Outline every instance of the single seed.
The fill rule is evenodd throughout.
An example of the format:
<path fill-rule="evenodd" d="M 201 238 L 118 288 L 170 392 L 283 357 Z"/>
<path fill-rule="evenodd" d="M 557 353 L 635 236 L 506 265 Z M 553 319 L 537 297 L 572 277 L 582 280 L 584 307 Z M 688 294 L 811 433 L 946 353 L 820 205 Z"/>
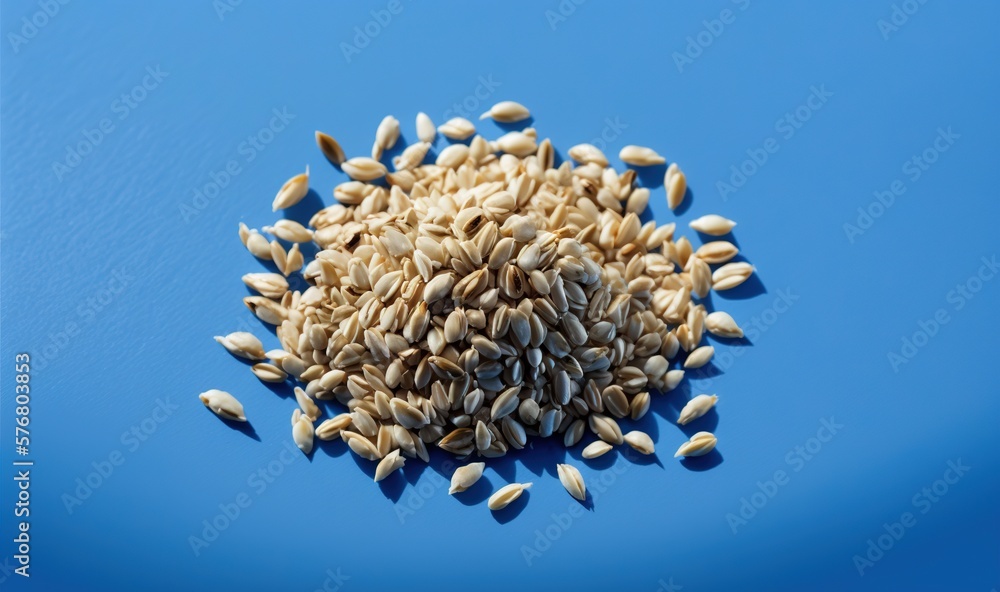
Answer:
<path fill-rule="evenodd" d="M 717 443 L 717 438 L 712 434 L 708 432 L 698 432 L 691 437 L 690 440 L 681 445 L 675 454 L 675 458 L 682 457 L 692 457 L 705 455 L 714 449 Z"/>
<path fill-rule="evenodd" d="M 685 425 L 706 414 L 716 403 L 718 399 L 717 395 L 700 394 L 690 400 L 681 410 L 677 423 L 680 425 Z"/>
<path fill-rule="evenodd" d="M 581 501 L 586 501 L 586 489 L 584 480 L 579 470 L 571 465 L 567 464 L 557 464 L 557 472 L 559 480 L 570 495 Z"/>
<path fill-rule="evenodd" d="M 202 403 L 216 414 L 224 419 L 241 422 L 247 421 L 242 404 L 237 399 L 227 392 L 215 389 L 211 389 L 200 394 L 199 397 Z"/>
<path fill-rule="evenodd" d="M 523 492 L 531 487 L 532 483 L 528 482 L 526 483 L 515 483 L 509 484 L 501 488 L 488 498 L 488 508 L 493 511 L 501 510 L 520 497 Z"/>

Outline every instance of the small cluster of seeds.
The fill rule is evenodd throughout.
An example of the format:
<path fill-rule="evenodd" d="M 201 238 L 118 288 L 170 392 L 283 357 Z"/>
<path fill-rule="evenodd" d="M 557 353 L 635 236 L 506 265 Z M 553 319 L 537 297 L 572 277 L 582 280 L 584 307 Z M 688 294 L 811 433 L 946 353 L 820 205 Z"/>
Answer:
<path fill-rule="evenodd" d="M 400 138 L 399 121 L 390 115 L 379 124 L 371 157 L 347 158 L 335 138 L 317 131 L 316 142 L 327 159 L 353 179 L 334 188 L 337 203 L 315 213 L 307 227 L 286 218 L 262 229 L 275 240 L 240 224 L 240 238 L 253 256 L 274 262 L 280 273 L 249 273 L 242 280 L 260 295 L 244 298 L 245 305 L 263 322 L 274 325 L 282 348 L 265 352 L 259 340 L 247 332 L 215 338 L 232 354 L 254 360 L 253 373 L 267 383 L 294 380 L 298 407 L 292 417 L 292 438 L 305 453 L 311 452 L 315 440 L 342 439 L 357 455 L 377 463 L 375 481 L 385 478 L 411 458 L 428 461 L 428 445 L 460 456 L 497 457 L 526 446 L 530 438 L 558 436 L 570 448 L 592 433 L 597 439 L 582 450 L 587 460 L 625 443 L 645 455 L 655 452 L 651 437 L 637 430 L 623 434 L 619 421 L 644 417 L 654 395 L 676 388 L 687 370 L 708 364 L 715 350 L 701 342 L 706 331 L 721 337 L 742 337 L 740 326 L 725 312 L 708 313 L 701 301 L 713 290 L 733 289 L 754 273 L 748 262 L 730 262 L 739 250 L 730 241 L 714 240 L 695 248 L 686 237 L 675 237 L 675 225 L 640 221 L 651 191 L 636 185 L 636 170 L 615 171 L 599 148 L 583 143 L 567 151 L 572 160 L 555 167 L 555 150 L 530 127 L 488 142 L 467 119 L 454 118 L 436 130 L 456 142 L 441 150 L 433 164 L 425 163 L 436 133 L 430 118 L 421 112 L 416 120 L 418 142 L 401 151 L 391 172 L 379 159 Z M 228 393 L 212 389 L 201 395 L 202 402 L 226 420 L 246 421 L 242 405 Z M 284 183 L 272 204 L 275 211 L 297 204 L 308 192 L 309 170 Z M 687 190 L 684 172 L 671 163 L 664 181 L 669 207 L 678 208 Z M 626 145 L 618 156 L 632 166 L 665 165 L 665 159 L 650 148 Z M 486 464 L 476 461 L 456 470 L 449 493 L 461 493 L 479 479 Z M 701 431 L 680 446 L 675 456 L 699 456 L 714 449 L 716 436 Z M 716 404 L 716 395 L 698 395 L 681 410 L 679 425 L 695 421 Z M 724 236 L 736 223 L 710 214 L 689 224 L 704 235 Z M 575 498 L 587 496 L 582 474 L 571 465 L 558 465 L 559 480 Z M 505 100 L 483 115 L 506 123 L 529 117 L 526 107 Z M 532 484 L 512 483 L 498 490 L 489 500 L 490 509 L 504 508 Z M 315 400 L 333 399 L 349 410 L 324 421 Z M 304 268 L 299 243 L 314 242 L 321 250 Z M 291 291 L 286 277 L 300 271 L 310 287 Z M 287 251 L 277 239 L 293 244 Z"/>

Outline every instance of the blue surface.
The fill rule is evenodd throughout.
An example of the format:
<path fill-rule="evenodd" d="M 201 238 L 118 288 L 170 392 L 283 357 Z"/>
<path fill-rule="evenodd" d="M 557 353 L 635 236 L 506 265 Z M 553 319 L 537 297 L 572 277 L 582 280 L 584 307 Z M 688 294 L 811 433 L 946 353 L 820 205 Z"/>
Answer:
<path fill-rule="evenodd" d="M 722 1 L 691 3 L 451 2 L 249 3 L 217 15 L 219 2 L 72 2 L 39 17 L 46 1 L 10 1 L 0 6 L 2 142 L 2 386 L 0 400 L 0 558 L 14 555 L 14 355 L 31 352 L 31 580 L 0 570 L 3 590 L 231 590 L 550 589 L 572 581 L 574 590 L 989 590 L 1000 587 L 1000 390 L 995 369 L 1000 283 L 982 262 L 998 256 L 996 183 L 999 7 L 991 2 L 904 2 L 894 18 L 893 2 L 804 4 Z M 528 104 L 540 134 L 561 149 L 604 135 L 609 156 L 626 144 L 651 145 L 686 170 L 693 196 L 678 225 L 712 211 L 739 221 L 735 236 L 767 293 L 751 297 L 715 296 L 714 302 L 748 327 L 752 347 L 717 343 L 719 374 L 689 382 L 639 423 L 658 440 L 657 460 L 634 463 L 617 456 L 598 466 L 576 462 L 596 494 L 594 509 L 581 511 L 554 477 L 560 447 L 544 445 L 486 470 L 491 487 L 513 479 L 536 482 L 525 502 L 495 518 L 483 504 L 448 497 L 443 455 L 427 471 L 411 461 L 402 481 L 373 486 L 371 470 L 338 445 L 324 446 L 311 460 L 286 450 L 293 399 L 273 393 L 210 338 L 245 326 L 277 343 L 243 308 L 241 274 L 261 268 L 236 240 L 237 221 L 258 227 L 274 221 L 269 204 L 281 182 L 311 164 L 315 202 L 330 203 L 341 174 L 326 164 L 312 142 L 315 128 L 333 133 L 351 154 L 367 154 L 380 117 L 396 114 L 410 142 L 418 109 L 438 122 L 467 108 L 474 115 L 503 98 Z M 719 463 L 683 465 L 669 456 L 685 436 L 672 422 L 689 391 L 718 393 Z M 244 401 L 257 437 L 226 427 L 195 399 L 210 387 L 230 390 Z M 227 527 L 196 555 L 189 541 L 214 520 Z M 673 221 L 658 185 L 651 200 L 657 221 Z M 479 127 L 491 138 L 502 130 L 487 122 Z M 948 463 L 967 465 L 957 480 Z M 891 353 L 912 356 L 893 366 Z"/>

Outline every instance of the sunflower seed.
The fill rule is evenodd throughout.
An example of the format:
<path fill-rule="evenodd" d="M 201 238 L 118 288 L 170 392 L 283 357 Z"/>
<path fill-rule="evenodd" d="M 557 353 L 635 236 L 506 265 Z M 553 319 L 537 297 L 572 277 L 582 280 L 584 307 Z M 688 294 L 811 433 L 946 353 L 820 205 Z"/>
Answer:
<path fill-rule="evenodd" d="M 569 156 L 581 164 L 596 164 L 602 167 L 607 167 L 609 163 L 606 157 L 602 151 L 596 147 L 590 144 L 579 144 L 568 149 Z"/>
<path fill-rule="evenodd" d="M 399 450 L 393 450 L 383 457 L 376 467 L 374 478 L 375 483 L 381 481 L 390 475 L 394 471 L 401 468 L 405 465 L 405 458 L 401 457 Z"/>
<path fill-rule="evenodd" d="M 355 157 L 345 161 L 342 165 L 343 170 L 350 178 L 360 181 L 371 181 L 387 175 L 387 171 L 386 167 L 376 160 L 371 158 L 363 157 Z"/>
<path fill-rule="evenodd" d="M 440 126 L 437 131 L 447 138 L 460 141 L 468 138 L 475 134 L 475 125 L 465 118 L 457 117 L 449 120 Z"/>
<path fill-rule="evenodd" d="M 681 411 L 677 423 L 680 425 L 685 425 L 707 413 L 716 403 L 718 399 L 717 395 L 700 394 L 688 401 Z"/>
<path fill-rule="evenodd" d="M 698 432 L 691 437 L 690 440 L 681 445 L 674 456 L 675 458 L 682 457 L 692 457 L 705 455 L 714 449 L 717 443 L 717 438 L 712 434 L 708 432 Z"/>
<path fill-rule="evenodd" d="M 700 217 L 690 222 L 689 226 L 693 229 L 704 234 L 715 236 L 722 236 L 728 234 L 736 226 L 736 222 L 714 214 L 708 214 Z"/>
<path fill-rule="evenodd" d="M 297 447 L 306 455 L 310 454 L 313 448 L 314 440 L 314 432 L 312 422 L 309 417 L 303 414 L 293 423 L 292 432 L 293 439 Z"/>
<path fill-rule="evenodd" d="M 729 314 L 721 311 L 716 311 L 705 316 L 705 327 L 713 334 L 721 337 L 734 338 L 741 338 L 745 335 L 743 331 Z"/>
<path fill-rule="evenodd" d="M 502 101 L 494 105 L 486 112 L 481 115 L 479 119 L 482 120 L 492 117 L 495 121 L 508 123 L 520 121 L 530 117 L 530 113 L 528 109 L 519 103 L 512 101 Z"/>
<path fill-rule="evenodd" d="M 345 154 L 338 142 L 332 137 L 320 131 L 315 132 L 316 143 L 326 158 L 334 165 L 340 165 L 345 162 L 346 158 Z"/>
<path fill-rule="evenodd" d="M 525 483 L 511 483 L 501 488 L 488 498 L 488 508 L 493 511 L 501 510 L 520 497 L 523 492 L 531 487 L 532 483 L 529 482 Z"/>
<path fill-rule="evenodd" d="M 624 441 L 634 449 L 642 454 L 647 455 L 653 454 L 655 451 L 654 444 L 649 435 L 641 431 L 633 430 L 624 435 Z"/>
<path fill-rule="evenodd" d="M 429 116 L 423 112 L 419 112 L 416 117 L 416 131 L 418 139 L 424 143 L 430 144 L 434 142 L 436 134 L 435 126 Z"/>
<path fill-rule="evenodd" d="M 557 472 L 559 480 L 570 495 L 581 501 L 586 501 L 586 489 L 584 480 L 579 470 L 574 466 L 567 464 L 557 464 Z"/>
<path fill-rule="evenodd" d="M 668 168 L 665 174 L 664 183 L 667 193 L 667 197 L 668 207 L 672 210 L 676 209 L 683 201 L 684 196 L 686 192 L 686 179 L 685 175 L 680 169 L 676 163 L 672 163 Z"/>
<path fill-rule="evenodd" d="M 584 448 L 582 452 L 582 457 L 586 459 L 591 459 L 596 458 L 612 450 L 612 445 L 602 440 L 598 440 L 593 442 Z"/>
<path fill-rule="evenodd" d="M 706 345 L 698 348 L 689 353 L 688 356 L 683 365 L 684 369 L 694 369 L 699 368 L 707 364 L 711 359 L 714 354 L 714 347 Z"/>
<path fill-rule="evenodd" d="M 279 190 L 272 204 L 272 210 L 275 211 L 291 207 L 299 202 L 304 198 L 308 191 L 309 175 L 309 169 L 307 165 L 305 173 L 297 175 L 288 180 Z"/>
<path fill-rule="evenodd" d="M 400 134 L 400 125 L 398 120 L 389 114 L 380 123 L 376 131 L 376 137 L 372 152 L 372 158 L 376 160 L 380 159 L 384 150 L 392 148 L 395 144 Z"/>
<path fill-rule="evenodd" d="M 714 264 L 725 263 L 737 255 L 739 251 L 737 247 L 728 241 L 712 241 L 704 244 L 695 251 L 694 255 L 707 263 Z"/>
<path fill-rule="evenodd" d="M 449 495 L 453 495 L 465 491 L 474 485 L 481 477 L 485 468 L 485 463 L 481 462 L 475 462 L 460 467 L 453 473 L 449 490 Z"/>
<path fill-rule="evenodd" d="M 315 432 L 316 437 L 321 440 L 328 441 L 336 439 L 340 436 L 340 432 L 350 426 L 352 422 L 352 415 L 345 413 L 326 420 L 316 427 Z"/>
<path fill-rule="evenodd" d="M 224 347 L 232 354 L 240 357 L 252 360 L 261 360 L 265 358 L 263 346 L 259 339 L 250 333 L 244 332 L 235 332 L 224 336 L 215 336 L 214 339 Z"/>
<path fill-rule="evenodd" d="M 650 166 L 664 164 L 665 159 L 650 148 L 646 147 L 631 145 L 627 145 L 620 150 L 619 156 L 620 160 L 628 164 L 636 166 Z"/>
<path fill-rule="evenodd" d="M 714 271 L 712 275 L 713 289 L 717 291 L 726 290 L 733 288 L 741 284 L 749 278 L 753 272 L 753 268 L 748 262 L 734 262 L 723 265 Z"/>
<path fill-rule="evenodd" d="M 294 387 L 293 391 L 297 402 L 303 414 L 309 418 L 311 422 L 316 421 L 320 415 L 320 411 L 318 407 L 302 388 L 298 387 Z"/>
<path fill-rule="evenodd" d="M 227 392 L 215 389 L 211 389 L 200 394 L 199 397 L 202 403 L 216 414 L 224 419 L 241 422 L 247 421 L 242 404 L 237 399 Z"/>

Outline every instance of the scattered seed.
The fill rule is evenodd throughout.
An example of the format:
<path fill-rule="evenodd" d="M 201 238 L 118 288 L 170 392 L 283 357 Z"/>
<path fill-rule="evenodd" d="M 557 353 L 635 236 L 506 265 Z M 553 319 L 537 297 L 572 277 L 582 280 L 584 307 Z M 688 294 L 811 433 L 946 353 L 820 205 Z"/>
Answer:
<path fill-rule="evenodd" d="M 259 339 L 250 333 L 246 332 L 235 332 L 224 336 L 215 336 L 214 339 L 224 347 L 232 354 L 240 357 L 252 360 L 261 360 L 265 358 L 263 346 Z"/>
<path fill-rule="evenodd" d="M 700 394 L 693 398 L 682 408 L 677 423 L 680 425 L 685 425 L 699 418 L 708 412 L 716 403 L 718 399 L 717 395 Z"/>
<path fill-rule="evenodd" d="M 345 154 L 338 142 L 331 136 L 319 131 L 315 132 L 316 143 L 326 158 L 333 164 L 338 166 L 344 163 L 346 159 Z"/>
<path fill-rule="evenodd" d="M 473 462 L 458 468 L 452 476 L 449 491 L 449 495 L 462 492 L 473 486 L 481 477 L 485 468 L 485 462 Z"/>
<path fill-rule="evenodd" d="M 634 449 L 642 454 L 647 455 L 653 454 L 655 451 L 654 444 L 650 436 L 644 432 L 635 430 L 624 435 L 624 441 Z"/>
<path fill-rule="evenodd" d="M 722 311 L 717 311 L 709 314 L 705 317 L 705 327 L 713 334 L 721 337 L 734 338 L 741 338 L 745 335 L 743 331 L 729 314 Z"/>
<path fill-rule="evenodd" d="M 720 236 L 728 234 L 736 226 L 736 222 L 714 214 L 708 214 L 700 217 L 690 222 L 689 226 L 693 229 L 704 234 L 715 236 Z"/>
<path fill-rule="evenodd" d="M 582 457 L 586 459 L 591 459 L 599 457 L 613 449 L 612 445 L 602 440 L 598 440 L 593 442 L 584 448 L 582 452 Z"/>
<path fill-rule="evenodd" d="M 288 180 L 279 190 L 272 204 L 272 211 L 288 208 L 296 204 L 304 198 L 308 191 L 309 175 L 309 169 L 307 165 L 305 173 L 297 175 Z"/>
<path fill-rule="evenodd" d="M 711 359 L 714 354 L 714 347 L 707 345 L 698 348 L 689 353 L 689 354 L 683 365 L 684 369 L 694 369 L 699 368 L 707 364 Z"/>
<path fill-rule="evenodd" d="M 215 389 L 211 389 L 200 394 L 199 398 L 204 405 L 210 409 L 216 414 L 224 419 L 241 422 L 247 421 L 242 404 L 237 399 L 227 392 Z"/>
<path fill-rule="evenodd" d="M 416 117 L 416 131 L 418 139 L 422 142 L 430 144 L 434 142 L 436 134 L 435 126 L 429 116 L 423 112 L 419 112 Z"/>
<path fill-rule="evenodd" d="M 631 145 L 627 145 L 620 150 L 619 156 L 620 160 L 628 164 L 636 166 L 651 166 L 665 163 L 665 158 L 660 155 L 650 148 L 646 147 Z"/>
<path fill-rule="evenodd" d="M 528 109 L 519 103 L 512 101 L 503 101 L 496 104 L 489 110 L 481 115 L 479 119 L 483 120 L 488 118 L 492 118 L 496 121 L 503 122 L 515 122 L 530 118 L 530 113 Z"/>
<path fill-rule="evenodd" d="M 690 440 L 681 445 L 675 454 L 675 458 L 682 457 L 692 457 L 705 455 L 715 448 L 718 439 L 712 434 L 708 432 L 698 432 L 691 437 Z"/>
<path fill-rule="evenodd" d="M 520 497 L 523 492 L 531 487 L 532 483 L 528 482 L 526 483 L 515 483 L 509 484 L 501 488 L 488 498 L 488 508 L 493 511 L 501 510 Z"/>
<path fill-rule="evenodd" d="M 567 491 L 576 499 L 582 501 L 586 501 L 586 489 L 584 480 L 579 470 L 574 466 L 567 464 L 557 464 L 557 472 L 559 480 Z"/>
<path fill-rule="evenodd" d="M 398 449 L 390 452 L 383 457 L 376 467 L 374 479 L 375 483 L 381 481 L 387 477 L 393 472 L 401 468 L 405 465 L 405 459 L 401 455 Z"/>

